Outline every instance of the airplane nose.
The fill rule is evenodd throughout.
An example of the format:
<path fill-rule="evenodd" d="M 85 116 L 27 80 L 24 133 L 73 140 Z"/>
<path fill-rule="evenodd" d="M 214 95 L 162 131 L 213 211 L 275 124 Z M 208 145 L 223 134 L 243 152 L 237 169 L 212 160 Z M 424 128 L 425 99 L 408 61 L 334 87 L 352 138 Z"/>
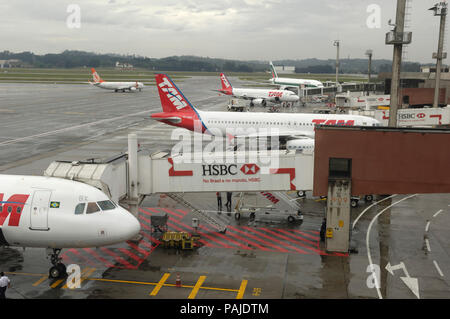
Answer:
<path fill-rule="evenodd" d="M 124 215 L 122 219 L 121 231 L 121 235 L 124 239 L 125 240 L 129 240 L 135 238 L 139 233 L 141 229 L 141 226 L 139 222 L 136 217 L 135 217 L 129 212 L 125 210 L 122 211 Z"/>

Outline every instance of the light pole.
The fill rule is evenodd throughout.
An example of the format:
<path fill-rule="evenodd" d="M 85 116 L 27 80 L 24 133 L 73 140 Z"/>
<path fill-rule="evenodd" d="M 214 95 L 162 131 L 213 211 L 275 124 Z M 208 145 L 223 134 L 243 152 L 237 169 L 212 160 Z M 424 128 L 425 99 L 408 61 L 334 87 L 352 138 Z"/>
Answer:
<path fill-rule="evenodd" d="M 394 27 L 394 29 L 387 33 L 385 43 L 394 46 L 392 68 L 392 74 L 390 99 L 389 122 L 388 126 L 393 127 L 397 127 L 397 116 L 399 103 L 400 83 L 400 76 L 402 52 L 403 45 L 411 43 L 412 39 L 412 32 L 404 32 L 404 25 L 406 6 L 406 0 L 397 0 L 396 20 L 395 24 L 388 23 L 389 25 Z"/>
<path fill-rule="evenodd" d="M 340 42 L 339 40 L 335 40 L 333 44 L 333 46 L 336 46 L 337 48 L 336 65 L 336 86 L 340 85 L 339 84 L 338 79 L 339 75 L 339 50 Z"/>
<path fill-rule="evenodd" d="M 445 27 L 447 11 L 447 3 L 443 2 L 438 3 L 436 5 L 428 10 L 434 10 L 434 16 L 440 16 L 440 25 L 438 45 L 438 49 L 437 54 L 433 52 L 433 58 L 436 58 L 437 62 L 436 63 L 436 69 L 435 90 L 433 105 L 433 108 L 437 108 L 439 105 L 440 85 L 440 81 L 442 64 L 442 60 L 446 57 L 446 53 L 443 53 L 443 44 L 445 31 Z"/>
<path fill-rule="evenodd" d="M 367 95 L 369 95 L 370 91 L 371 73 L 371 68 L 372 60 L 373 50 L 370 49 L 365 51 L 367 52 L 365 53 L 368 57 L 369 58 L 368 67 L 368 82 Z"/>

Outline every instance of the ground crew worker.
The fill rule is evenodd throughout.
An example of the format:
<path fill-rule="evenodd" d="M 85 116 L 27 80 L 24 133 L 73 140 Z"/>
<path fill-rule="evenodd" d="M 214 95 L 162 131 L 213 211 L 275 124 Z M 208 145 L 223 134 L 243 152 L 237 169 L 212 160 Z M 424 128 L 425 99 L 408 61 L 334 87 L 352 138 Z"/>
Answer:
<path fill-rule="evenodd" d="M 325 241 L 326 225 L 326 218 L 324 218 L 320 229 L 320 239 L 321 241 Z"/>
<path fill-rule="evenodd" d="M 232 192 L 227 192 L 227 200 L 226 205 L 228 213 L 229 212 L 231 212 L 232 200 Z"/>
<path fill-rule="evenodd" d="M 216 192 L 217 199 L 218 209 L 220 211 L 222 211 L 222 201 L 221 192 Z"/>
<path fill-rule="evenodd" d="M 11 287 L 10 286 L 10 281 L 8 277 L 4 275 L 4 272 L 1 272 L 0 275 L 0 299 L 6 299 L 6 295 L 5 295 L 7 288 Z"/>

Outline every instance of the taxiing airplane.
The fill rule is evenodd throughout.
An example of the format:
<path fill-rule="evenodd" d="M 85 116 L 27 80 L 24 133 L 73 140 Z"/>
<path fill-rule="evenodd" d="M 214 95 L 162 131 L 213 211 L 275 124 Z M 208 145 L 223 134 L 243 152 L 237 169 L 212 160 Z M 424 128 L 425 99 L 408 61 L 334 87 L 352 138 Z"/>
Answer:
<path fill-rule="evenodd" d="M 355 115 L 335 114 L 278 113 L 250 112 L 239 113 L 233 112 L 215 112 L 201 111 L 195 108 L 166 74 L 157 74 L 155 77 L 163 112 L 151 114 L 151 118 L 166 124 L 187 129 L 193 131 L 200 125 L 202 133 L 230 138 L 229 133 L 231 128 L 238 132 L 250 132 L 239 136 L 252 137 L 270 137 L 270 129 L 276 129 L 278 138 L 286 141 L 286 148 L 310 148 L 313 142 L 315 125 L 372 126 L 379 126 L 380 122 L 373 118 Z"/>
<path fill-rule="evenodd" d="M 62 248 L 81 248 L 105 246 L 125 241 L 136 237 L 141 229 L 138 221 L 133 215 L 110 200 L 103 192 L 92 186 L 79 182 L 57 178 L 36 176 L 0 175 L 0 246 L 38 247 L 52 249 L 53 253 L 48 252 L 51 258 L 52 266 L 49 271 L 49 277 L 55 278 L 65 275 L 66 269 L 59 256 Z"/>
<path fill-rule="evenodd" d="M 221 80 L 222 88 L 218 91 L 226 95 L 247 100 L 250 100 L 250 106 L 257 105 L 261 105 L 266 106 L 268 102 L 277 103 L 290 102 L 288 103 L 296 102 L 300 99 L 294 92 L 287 90 L 270 90 L 266 89 L 234 88 L 232 87 L 231 83 L 223 72 L 220 75 Z"/>
<path fill-rule="evenodd" d="M 272 79 L 269 80 L 272 84 L 281 86 L 280 87 L 280 89 L 284 89 L 286 88 L 293 87 L 298 88 L 296 87 L 305 88 L 322 88 L 325 86 L 320 81 L 308 79 L 285 78 L 279 78 L 277 74 L 274 66 L 272 62 L 270 62 L 270 64 L 272 75 Z"/>
<path fill-rule="evenodd" d="M 98 73 L 97 72 L 94 68 L 91 68 L 92 75 L 94 83 L 89 81 L 90 84 L 101 88 L 104 89 L 114 90 L 116 92 L 120 91 L 125 92 L 126 90 L 131 91 L 129 92 L 139 90 L 140 92 L 144 88 L 144 84 L 140 82 L 110 82 L 102 80 Z"/>

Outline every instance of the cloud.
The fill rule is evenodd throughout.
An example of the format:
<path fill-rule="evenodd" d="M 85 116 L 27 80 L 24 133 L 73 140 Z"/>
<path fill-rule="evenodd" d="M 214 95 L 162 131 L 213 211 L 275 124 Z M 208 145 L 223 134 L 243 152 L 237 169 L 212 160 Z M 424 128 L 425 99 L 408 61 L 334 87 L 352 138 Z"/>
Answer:
<path fill-rule="evenodd" d="M 205 0 L 64 0 L 58 1 L 42 0 L 38 1 L 16 0 L 0 4 L 1 19 L 0 28 L 9 31 L 0 33 L 0 41 L 5 49 L 34 51 L 38 53 L 57 52 L 67 49 L 75 49 L 102 52 L 133 53 L 155 57 L 189 54 L 238 59 L 324 58 L 334 58 L 335 49 L 332 45 L 333 39 L 340 39 L 342 56 L 363 57 L 366 49 L 374 49 L 374 58 L 392 58 L 392 47 L 384 45 L 384 35 L 388 31 L 387 20 L 391 18 L 395 20 L 395 1 L 387 0 Z M 407 56 L 409 60 L 430 61 L 432 48 L 436 48 L 438 21 L 427 9 L 433 5 L 435 0 L 412 1 L 411 24 L 414 38 Z M 81 10 L 81 29 L 69 29 L 66 24 L 68 4 L 77 3 Z M 381 7 L 381 29 L 369 29 L 366 24 L 368 15 L 367 8 L 372 3 Z"/>

